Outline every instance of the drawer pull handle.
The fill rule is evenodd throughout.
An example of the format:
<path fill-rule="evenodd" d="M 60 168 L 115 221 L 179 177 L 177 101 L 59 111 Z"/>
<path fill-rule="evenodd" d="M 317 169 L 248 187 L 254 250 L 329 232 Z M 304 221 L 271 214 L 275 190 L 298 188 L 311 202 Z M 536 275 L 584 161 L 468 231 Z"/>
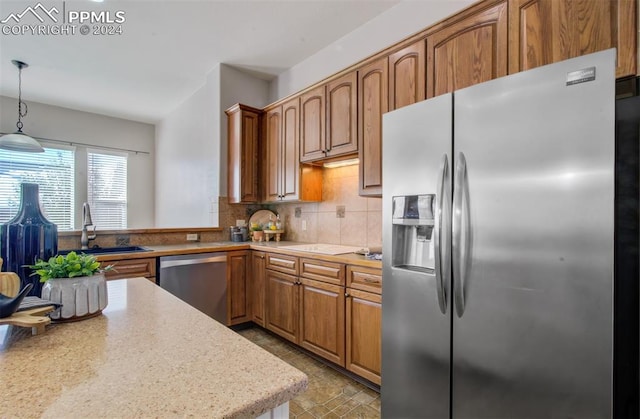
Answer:
<path fill-rule="evenodd" d="M 380 282 L 379 279 L 376 278 L 364 277 L 364 281 L 370 283 L 378 283 Z"/>

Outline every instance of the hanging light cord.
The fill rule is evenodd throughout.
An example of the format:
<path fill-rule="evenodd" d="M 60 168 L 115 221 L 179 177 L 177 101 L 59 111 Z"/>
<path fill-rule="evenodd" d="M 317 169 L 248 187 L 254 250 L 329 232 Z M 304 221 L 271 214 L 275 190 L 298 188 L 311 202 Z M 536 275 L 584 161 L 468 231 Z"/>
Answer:
<path fill-rule="evenodd" d="M 22 102 L 21 97 L 21 74 L 23 66 L 19 64 L 19 89 L 18 94 L 19 92 L 18 111 L 18 121 L 16 125 L 18 129 L 19 132 L 22 132 L 23 122 L 22 124 L 21 118 L 25 117 L 27 115 L 28 109 L 27 104 Z M 23 110 L 23 104 L 24 106 L 24 113 Z"/>

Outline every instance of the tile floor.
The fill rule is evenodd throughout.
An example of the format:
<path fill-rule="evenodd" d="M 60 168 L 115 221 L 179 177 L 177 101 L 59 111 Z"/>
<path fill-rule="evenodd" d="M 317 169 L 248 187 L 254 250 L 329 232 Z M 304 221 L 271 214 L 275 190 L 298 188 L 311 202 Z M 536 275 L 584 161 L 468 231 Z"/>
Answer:
<path fill-rule="evenodd" d="M 311 418 L 380 418 L 380 395 L 376 392 L 327 366 L 307 355 L 294 346 L 283 340 L 268 333 L 262 329 L 256 327 L 238 331 L 241 335 L 307 374 L 309 381 L 308 390 L 291 401 L 289 406 L 290 418 L 304 419 Z"/>

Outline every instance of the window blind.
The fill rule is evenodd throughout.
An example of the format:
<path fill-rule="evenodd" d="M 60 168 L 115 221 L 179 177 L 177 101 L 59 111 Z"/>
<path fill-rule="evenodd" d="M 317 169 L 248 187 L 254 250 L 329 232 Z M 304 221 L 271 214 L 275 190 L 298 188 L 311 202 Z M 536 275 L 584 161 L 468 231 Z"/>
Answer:
<path fill-rule="evenodd" d="M 91 209 L 92 220 L 97 229 L 122 229 L 127 228 L 127 155 L 87 152 L 87 182 L 88 192 L 87 196 Z"/>
<path fill-rule="evenodd" d="M 20 184 L 24 182 L 39 184 L 40 205 L 43 213 L 49 220 L 57 225 L 59 231 L 73 230 L 74 200 L 74 151 L 68 149 L 44 148 L 45 153 L 29 153 L 0 150 L 0 223 L 7 222 L 16 215 L 19 208 L 21 199 Z"/>

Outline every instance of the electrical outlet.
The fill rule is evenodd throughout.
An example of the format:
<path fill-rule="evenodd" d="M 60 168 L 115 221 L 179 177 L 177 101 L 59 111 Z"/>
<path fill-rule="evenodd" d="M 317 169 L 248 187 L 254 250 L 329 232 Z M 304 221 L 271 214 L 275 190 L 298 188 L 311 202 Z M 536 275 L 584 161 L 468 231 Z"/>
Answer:
<path fill-rule="evenodd" d="M 199 234 L 197 233 L 191 233 L 186 235 L 186 240 L 189 241 L 198 241 L 199 239 Z"/>
<path fill-rule="evenodd" d="M 299 218 L 301 217 L 302 209 L 301 207 L 295 207 L 295 212 L 294 214 L 295 218 Z"/>
<path fill-rule="evenodd" d="M 302 220 L 302 226 L 301 224 L 302 230 L 302 231 L 306 231 L 307 229 L 307 224 L 306 220 Z"/>
<path fill-rule="evenodd" d="M 336 206 L 336 218 L 345 218 L 345 210 L 346 210 L 345 206 Z"/>

